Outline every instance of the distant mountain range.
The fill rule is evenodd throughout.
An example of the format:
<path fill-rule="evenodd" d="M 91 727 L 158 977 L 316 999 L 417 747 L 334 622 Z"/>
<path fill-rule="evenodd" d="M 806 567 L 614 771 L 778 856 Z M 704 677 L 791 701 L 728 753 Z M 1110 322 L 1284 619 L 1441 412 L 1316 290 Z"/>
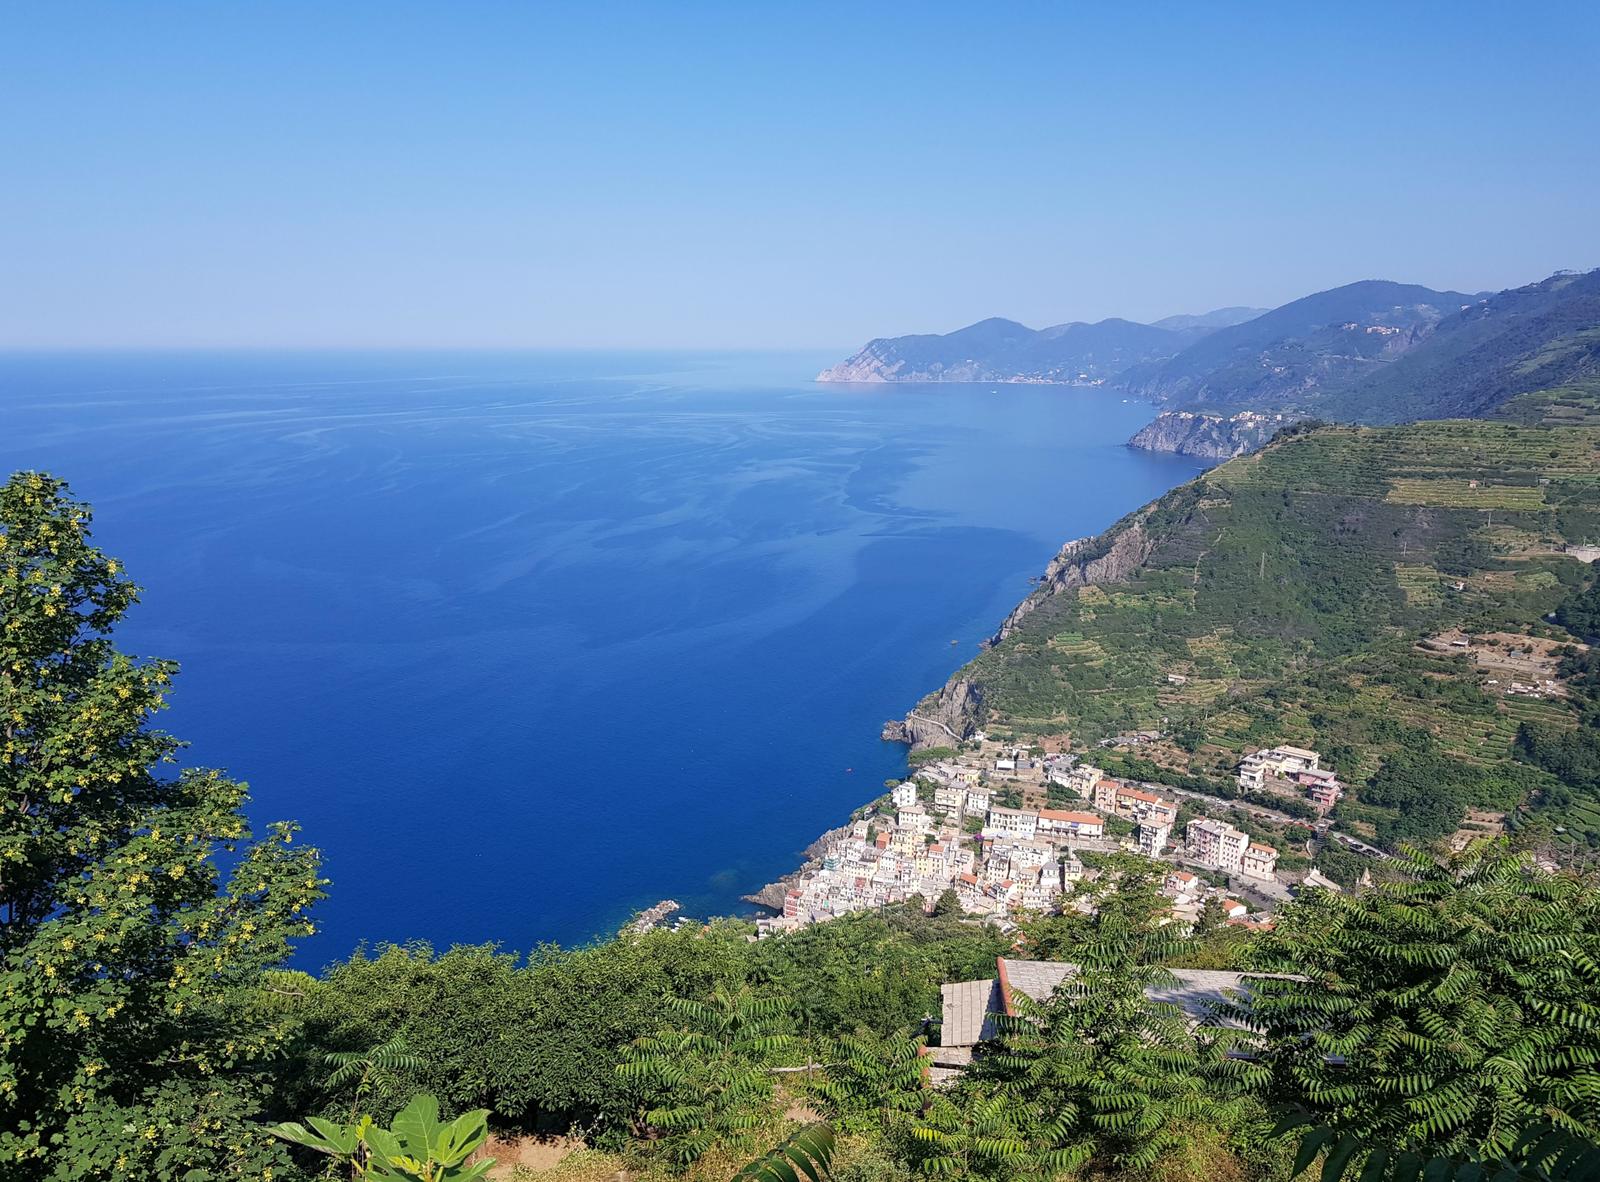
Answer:
<path fill-rule="evenodd" d="M 925 334 L 872 340 L 856 355 L 818 375 L 818 381 L 849 382 L 917 381 L 1086 383 L 1106 381 L 1136 366 L 1170 358 L 1209 333 L 1261 314 L 1261 309 L 1228 308 L 1197 316 L 1175 316 L 1151 325 L 1113 318 L 1094 323 L 1074 322 L 1036 330 L 1003 318 L 992 318 L 944 335 Z"/>
<path fill-rule="evenodd" d="M 1584 273 L 1564 272 L 1525 287 L 1494 293 L 1469 294 L 1379 280 L 1362 281 L 1305 297 L 1274 309 L 1228 308 L 1198 316 L 1176 316 L 1148 325 L 1118 319 L 1032 330 L 1010 320 L 991 319 L 953 333 L 880 339 L 818 376 L 821 381 L 1065 382 L 1101 384 L 1166 406 L 1227 415 L 1246 410 L 1352 421 L 1395 422 L 1423 418 L 1490 416 L 1517 399 L 1515 418 L 1559 402 L 1564 414 L 1592 405 L 1600 414 L 1600 270 Z"/>
<path fill-rule="evenodd" d="M 1215 330 L 1169 359 L 1124 370 L 1119 386 L 1157 402 L 1178 403 L 1190 408 L 1296 408 L 1311 392 L 1359 381 L 1417 345 L 1439 322 L 1471 305 L 1478 296 L 1371 279 L 1305 297 L 1241 323 Z"/>

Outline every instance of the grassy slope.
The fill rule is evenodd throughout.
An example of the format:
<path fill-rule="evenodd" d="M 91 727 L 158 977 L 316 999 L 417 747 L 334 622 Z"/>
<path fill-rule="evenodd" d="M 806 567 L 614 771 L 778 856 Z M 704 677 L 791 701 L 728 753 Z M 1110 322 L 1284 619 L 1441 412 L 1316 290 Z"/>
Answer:
<path fill-rule="evenodd" d="M 1445 781 L 1455 774 L 1458 803 L 1506 807 L 1537 790 L 1539 773 L 1511 764 L 1509 747 L 1519 721 L 1571 722 L 1574 712 L 1562 702 L 1500 698 L 1463 656 L 1419 651 L 1416 640 L 1454 626 L 1561 635 L 1540 621 L 1586 573 L 1580 564 L 1555 552 L 1562 542 L 1600 534 L 1600 428 L 1540 429 L 1454 420 L 1390 428 L 1326 428 L 1281 440 L 1261 453 L 1227 463 L 1136 513 L 1158 540 L 1148 564 L 1124 583 L 1066 592 L 1046 600 L 1006 642 L 982 655 L 966 670 L 983 685 L 990 722 L 1030 734 L 1070 731 L 1081 744 L 1137 724 L 1166 725 L 1195 747 L 1192 771 L 1219 772 L 1247 745 L 1289 740 L 1321 746 L 1351 782 L 1361 781 L 1405 753 L 1448 761 L 1418 773 Z M 1349 822 L 1391 836 L 1438 836 L 1431 830 L 1407 835 L 1401 808 L 1365 808 L 1352 802 Z"/>
<path fill-rule="evenodd" d="M 1600 426 L 1600 378 L 1573 382 L 1517 396 L 1504 404 L 1493 413 L 1492 417 L 1526 425 L 1567 426 Z"/>

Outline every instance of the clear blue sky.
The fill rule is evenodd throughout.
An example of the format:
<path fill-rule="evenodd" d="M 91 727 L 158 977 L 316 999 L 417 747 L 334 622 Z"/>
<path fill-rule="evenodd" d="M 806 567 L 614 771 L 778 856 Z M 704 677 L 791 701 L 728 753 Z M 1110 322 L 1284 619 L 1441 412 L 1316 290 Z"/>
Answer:
<path fill-rule="evenodd" d="M 26 2 L 0 6 L 0 345 L 853 346 L 873 335 L 946 330 L 994 313 L 1036 324 L 1119 315 L 1140 319 L 1231 304 L 1269 305 L 1355 279 L 1378 276 L 1474 291 L 1528 282 L 1558 268 L 1600 266 L 1600 4 L 780 4 L 408 2 Z"/>

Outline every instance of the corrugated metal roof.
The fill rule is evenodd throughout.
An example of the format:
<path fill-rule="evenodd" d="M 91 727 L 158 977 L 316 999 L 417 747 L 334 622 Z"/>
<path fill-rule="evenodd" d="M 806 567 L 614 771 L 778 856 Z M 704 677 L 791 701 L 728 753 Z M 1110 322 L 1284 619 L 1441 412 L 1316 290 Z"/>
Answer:
<path fill-rule="evenodd" d="M 1005 958 L 1003 964 L 1006 979 L 1012 989 L 1041 1002 L 1048 1000 L 1058 985 L 1069 976 L 1077 973 L 1077 965 L 1065 962 L 1024 961 Z"/>
<path fill-rule="evenodd" d="M 1213 1008 L 1238 1000 L 1234 995 L 1248 995 L 1248 988 L 1244 983 L 1244 973 L 1216 970 L 1176 969 L 1171 971 L 1176 982 L 1153 985 L 1146 989 L 1146 996 L 1153 1001 L 1177 1005 L 1191 1022 L 1216 1024 L 1218 1020 L 1213 1014 Z M 1222 1024 L 1235 1025 L 1230 1019 Z"/>
<path fill-rule="evenodd" d="M 998 981 L 990 979 L 942 985 L 942 1013 L 941 1044 L 945 1047 L 970 1046 L 996 1036 L 991 1014 L 1002 1012 Z"/>

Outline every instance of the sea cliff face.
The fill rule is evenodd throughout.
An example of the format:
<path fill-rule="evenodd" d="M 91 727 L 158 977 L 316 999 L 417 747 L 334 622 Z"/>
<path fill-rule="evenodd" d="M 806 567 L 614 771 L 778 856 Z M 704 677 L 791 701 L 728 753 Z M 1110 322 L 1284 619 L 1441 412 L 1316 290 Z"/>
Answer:
<path fill-rule="evenodd" d="M 1147 559 L 1153 543 L 1140 517 L 1118 523 L 1102 534 L 1068 542 L 1049 563 L 1037 588 L 1011 612 L 988 644 L 998 644 L 1010 636 L 1026 616 L 1051 597 L 1073 588 L 1118 582 L 1125 579 Z"/>
<path fill-rule="evenodd" d="M 1279 430 L 1295 420 L 1285 415 L 1244 412 L 1228 417 L 1180 411 L 1162 412 L 1129 440 L 1129 446 L 1146 450 L 1171 453 L 1204 460 L 1221 462 L 1249 452 L 1265 444 Z"/>
<path fill-rule="evenodd" d="M 941 688 L 923 698 L 903 720 L 892 720 L 884 725 L 882 736 L 885 740 L 909 743 L 914 751 L 932 747 L 948 747 L 968 737 L 977 727 L 982 715 L 982 691 L 976 684 L 957 674 Z"/>
<path fill-rule="evenodd" d="M 1068 542 L 1047 566 L 1037 587 L 1011 612 L 985 647 L 1005 641 L 1027 615 L 1052 597 L 1073 588 L 1124 581 L 1145 562 L 1154 544 L 1140 515 L 1136 514 L 1119 522 L 1100 535 Z M 887 721 L 881 734 L 885 740 L 909 743 L 913 750 L 952 745 L 971 736 L 984 721 L 984 695 L 982 686 L 961 671 L 954 675 L 944 686 L 923 698 L 904 719 Z"/>

